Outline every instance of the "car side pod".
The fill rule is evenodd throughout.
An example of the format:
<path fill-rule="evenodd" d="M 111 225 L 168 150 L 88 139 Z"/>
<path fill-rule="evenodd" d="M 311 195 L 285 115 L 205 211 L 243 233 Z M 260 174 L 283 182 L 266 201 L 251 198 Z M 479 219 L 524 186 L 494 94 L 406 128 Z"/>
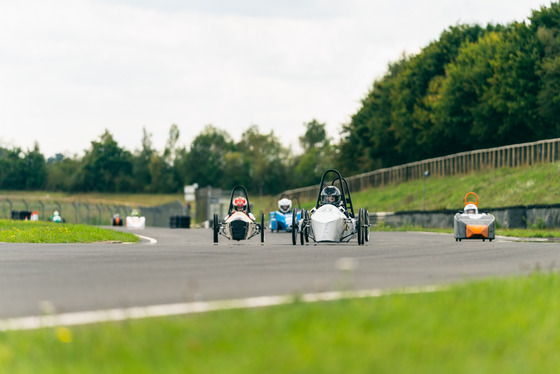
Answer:
<path fill-rule="evenodd" d="M 466 237 L 469 239 L 481 238 L 482 239 L 488 239 L 488 226 L 486 225 L 466 225 Z"/>

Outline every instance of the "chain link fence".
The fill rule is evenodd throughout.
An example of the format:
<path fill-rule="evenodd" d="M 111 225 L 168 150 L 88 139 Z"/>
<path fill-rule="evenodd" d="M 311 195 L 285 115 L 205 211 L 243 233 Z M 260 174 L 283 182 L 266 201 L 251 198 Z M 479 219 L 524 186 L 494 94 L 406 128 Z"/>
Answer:
<path fill-rule="evenodd" d="M 45 221 L 49 220 L 54 211 L 58 211 L 66 223 L 75 223 L 94 225 L 103 225 L 107 226 L 111 225 L 113 216 L 118 213 L 122 219 L 131 214 L 132 210 L 136 209 L 140 214 L 146 218 L 146 226 L 166 227 L 170 227 L 170 220 L 172 216 L 183 216 L 188 214 L 187 209 L 179 200 L 169 203 L 152 207 L 122 204 L 92 203 L 87 203 L 76 200 L 68 200 L 40 199 L 26 198 L 26 199 L 7 197 L 0 197 L 0 218 L 11 219 L 14 212 L 36 212 L 38 216 L 39 220 Z"/>

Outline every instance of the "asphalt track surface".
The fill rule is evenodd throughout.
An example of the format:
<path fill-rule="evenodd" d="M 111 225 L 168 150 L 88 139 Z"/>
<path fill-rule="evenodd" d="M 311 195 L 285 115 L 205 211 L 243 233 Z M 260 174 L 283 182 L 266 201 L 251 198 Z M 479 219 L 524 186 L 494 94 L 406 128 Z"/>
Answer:
<path fill-rule="evenodd" d="M 139 244 L 18 244 L 0 243 L 0 318 L 40 315 L 44 305 L 52 305 L 57 313 L 62 313 L 201 301 L 221 300 L 247 297 L 316 292 L 367 289 L 385 289 L 444 284 L 476 278 L 514 274 L 527 274 L 538 269 L 555 269 L 560 262 L 560 244 L 496 240 L 492 242 L 472 241 L 455 242 L 451 234 L 373 232 L 366 246 L 358 246 L 355 238 L 347 244 L 327 244 L 291 245 L 291 234 L 266 232 L 266 242 L 262 245 L 258 236 L 247 241 L 232 242 L 221 236 L 218 245 L 212 244 L 212 231 L 205 229 L 178 229 L 148 228 L 134 233 L 157 239 L 156 245 L 144 240 Z"/>

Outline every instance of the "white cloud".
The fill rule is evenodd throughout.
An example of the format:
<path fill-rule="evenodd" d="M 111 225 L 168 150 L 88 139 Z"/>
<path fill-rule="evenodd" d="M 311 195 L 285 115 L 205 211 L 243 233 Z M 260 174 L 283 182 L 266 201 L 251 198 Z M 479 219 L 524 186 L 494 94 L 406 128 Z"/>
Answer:
<path fill-rule="evenodd" d="M 120 144 L 131 150 L 139 147 L 144 125 L 154 136 L 155 147 L 162 149 L 171 123 L 179 124 L 182 143 L 189 144 L 208 122 L 225 129 L 236 139 L 250 124 L 257 124 L 263 132 L 273 130 L 287 143 L 296 144 L 304 123 L 314 118 L 327 123 L 330 135 L 334 136 L 356 110 L 375 78 L 384 74 L 388 63 L 395 60 L 404 51 L 415 53 L 451 25 L 463 22 L 507 22 L 525 19 L 542 1 L 411 1 L 303 1 L 265 2 L 248 0 L 233 2 L 215 0 L 185 2 L 177 0 L 157 1 L 35 1 L 0 3 L 0 141 L 27 148 L 37 140 L 46 156 L 62 151 L 81 152 L 108 127 Z"/>

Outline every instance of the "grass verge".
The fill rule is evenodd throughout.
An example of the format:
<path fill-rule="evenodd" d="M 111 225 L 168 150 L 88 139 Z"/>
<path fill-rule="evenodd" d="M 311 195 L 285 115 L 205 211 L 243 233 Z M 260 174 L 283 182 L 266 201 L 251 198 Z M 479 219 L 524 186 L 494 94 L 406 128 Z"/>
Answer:
<path fill-rule="evenodd" d="M 85 243 L 107 241 L 138 242 L 138 237 L 133 234 L 106 229 L 93 226 L 78 224 L 64 224 L 48 222 L 34 221 L 26 221 L 0 220 L 0 242 L 23 243 Z"/>
<path fill-rule="evenodd" d="M 449 290 L 434 293 L 390 295 L 372 299 L 358 299 L 308 304 L 300 303 L 260 309 L 222 311 L 198 315 L 140 320 L 85 326 L 50 328 L 31 331 L 13 331 L 0 334 L 0 371 L 12 373 L 97 373 L 101 372 L 144 373 L 162 372 L 171 373 L 288 373 L 539 373 L 556 372 L 560 362 L 560 336 L 556 333 L 560 320 L 560 300 L 557 296 L 560 283 L 559 274 L 533 273 L 527 276 L 480 281 L 452 286 Z"/>
<path fill-rule="evenodd" d="M 560 182 L 557 177 L 560 170 L 560 162 L 534 165 L 528 167 L 506 168 L 494 170 L 481 171 L 476 173 L 444 177 L 431 177 L 426 179 L 426 190 L 424 204 L 426 210 L 451 209 L 463 209 L 465 194 L 471 191 L 476 192 L 479 198 L 479 205 L 482 209 L 519 205 L 544 204 L 554 204 L 560 202 Z M 370 212 L 422 210 L 424 180 L 414 180 L 408 182 L 360 191 L 352 194 L 355 208 L 359 207 L 368 208 Z"/>

